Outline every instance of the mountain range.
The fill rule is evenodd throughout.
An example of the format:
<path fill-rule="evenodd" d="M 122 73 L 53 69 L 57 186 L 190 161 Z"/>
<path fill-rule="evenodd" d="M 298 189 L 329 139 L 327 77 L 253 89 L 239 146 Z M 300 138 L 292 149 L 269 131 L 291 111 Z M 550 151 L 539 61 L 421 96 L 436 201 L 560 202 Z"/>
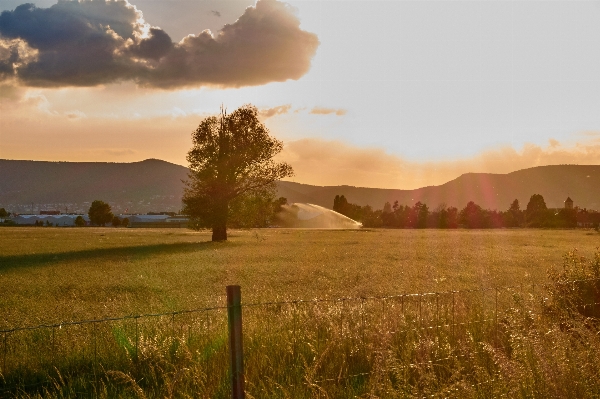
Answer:
<path fill-rule="evenodd" d="M 114 212 L 178 211 L 181 207 L 181 197 L 187 174 L 186 167 L 155 159 L 149 159 L 140 162 L 126 163 L 26 161 L 22 160 L 0 160 L 0 206 L 14 212 L 23 213 L 54 209 L 70 212 L 87 212 L 90 203 L 97 199 L 110 203 Z M 572 198 L 575 206 L 591 209 L 600 209 L 600 165 L 553 165 L 535 167 L 506 174 L 468 173 L 439 186 L 431 186 L 410 190 L 369 188 L 349 186 L 317 186 L 286 181 L 278 182 L 278 195 L 287 198 L 290 203 L 296 202 L 309 203 L 331 208 L 335 195 L 344 195 L 349 202 L 361 205 L 370 205 L 375 209 L 381 209 L 386 202 L 412 205 L 418 201 L 425 203 L 433 210 L 441 204 L 461 209 L 471 200 L 486 209 L 507 210 L 514 199 L 518 199 L 523 210 L 532 194 L 541 194 L 550 208 L 562 208 L 567 197 Z"/>

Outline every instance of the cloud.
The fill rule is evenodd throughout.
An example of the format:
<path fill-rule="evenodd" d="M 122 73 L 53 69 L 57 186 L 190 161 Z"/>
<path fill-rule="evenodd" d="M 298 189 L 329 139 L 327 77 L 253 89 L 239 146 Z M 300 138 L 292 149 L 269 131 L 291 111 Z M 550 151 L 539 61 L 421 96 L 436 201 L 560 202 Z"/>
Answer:
<path fill-rule="evenodd" d="M 69 120 L 77 120 L 82 119 L 87 117 L 85 113 L 81 111 L 77 110 L 73 110 L 73 111 L 66 112 L 65 115 Z"/>
<path fill-rule="evenodd" d="M 0 100 L 3 108 L 7 104 L 13 104 L 24 96 L 24 89 L 21 88 L 13 84 L 9 83 L 0 83 Z M 6 100 L 5 99 L 10 101 L 5 102 L 1 100 Z"/>
<path fill-rule="evenodd" d="M 259 110 L 259 114 L 263 119 L 267 119 L 276 115 L 285 114 L 289 112 L 291 108 L 291 104 L 287 104 L 285 105 L 278 106 L 271 108 L 263 109 Z"/>
<path fill-rule="evenodd" d="M 217 17 L 221 17 L 221 13 L 217 11 L 213 10 L 211 10 L 212 15 L 216 16 Z"/>
<path fill-rule="evenodd" d="M 130 53 L 143 59 L 148 59 L 158 61 L 172 50 L 174 46 L 169 35 L 162 30 L 157 28 L 150 28 L 150 36 L 141 40 L 135 45 L 128 47 Z"/>
<path fill-rule="evenodd" d="M 315 107 L 311 109 L 309 113 L 312 114 L 324 115 L 333 114 L 340 116 L 344 115 L 348 112 L 344 109 L 336 109 L 319 107 Z"/>
<path fill-rule="evenodd" d="M 56 115 L 56 112 L 50 111 L 50 103 L 46 96 L 36 91 L 29 91 L 24 93 L 22 98 L 19 102 L 26 110 L 32 107 L 36 109 L 45 115 Z"/>
<path fill-rule="evenodd" d="M 294 168 L 296 180 L 303 183 L 321 185 L 338 185 L 343 184 L 367 187 L 410 189 L 431 185 L 439 185 L 454 179 L 462 174 L 471 172 L 508 173 L 521 169 L 537 166 L 559 164 L 600 164 L 600 138 L 579 143 L 569 147 L 562 145 L 558 147 L 551 144 L 545 148 L 531 144 L 526 145 L 519 151 L 509 147 L 499 148 L 485 151 L 471 158 L 433 162 L 414 162 L 387 153 L 381 148 L 360 148 L 338 141 L 328 141 L 316 139 L 304 139 L 287 143 L 280 157 L 290 163 Z"/>
<path fill-rule="evenodd" d="M 209 86 L 228 87 L 248 86 L 299 78 L 307 72 L 319 42 L 316 35 L 300 29 L 300 22 L 290 6 L 277 0 L 258 0 L 254 7 L 249 7 L 235 23 L 226 25 L 215 35 L 206 30 L 198 34 L 192 34 L 175 44 L 164 30 L 149 25 L 144 21 L 142 12 L 125 0 L 62 0 L 49 8 L 38 8 L 31 4 L 23 4 L 12 10 L 0 13 L 0 81 L 16 80 L 22 85 L 43 87 L 94 86 L 106 83 L 131 80 L 142 86 L 166 88 Z"/>
<path fill-rule="evenodd" d="M 174 106 L 173 106 L 170 112 L 170 114 L 172 118 L 187 117 L 188 115 L 185 111 L 178 107 Z"/>

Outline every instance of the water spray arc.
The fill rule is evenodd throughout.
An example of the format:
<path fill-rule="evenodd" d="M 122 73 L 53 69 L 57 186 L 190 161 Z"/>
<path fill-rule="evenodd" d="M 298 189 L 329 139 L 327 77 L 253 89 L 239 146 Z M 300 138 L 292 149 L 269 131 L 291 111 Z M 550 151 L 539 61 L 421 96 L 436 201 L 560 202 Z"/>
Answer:
<path fill-rule="evenodd" d="M 307 203 L 296 203 L 289 205 L 285 205 L 282 210 L 277 216 L 276 225 L 281 227 L 302 228 L 339 229 L 357 229 L 362 227 L 362 224 L 339 213 L 321 206 Z"/>

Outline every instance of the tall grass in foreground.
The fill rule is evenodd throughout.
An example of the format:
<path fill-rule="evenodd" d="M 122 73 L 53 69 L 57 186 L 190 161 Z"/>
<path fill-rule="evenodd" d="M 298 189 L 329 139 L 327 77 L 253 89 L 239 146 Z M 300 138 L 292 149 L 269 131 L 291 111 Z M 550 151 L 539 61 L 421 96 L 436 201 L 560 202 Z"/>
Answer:
<path fill-rule="evenodd" d="M 600 326 L 597 318 L 588 316 L 597 312 L 600 295 L 598 280 L 600 272 L 600 251 L 590 260 L 571 252 L 565 255 L 563 269 L 550 273 L 550 282 L 545 288 L 533 286 L 373 298 L 357 298 L 253 304 L 243 306 L 244 350 L 248 397 L 260 398 L 439 397 L 600 397 Z M 226 309 L 218 308 L 204 311 L 16 331 L 6 334 L 0 348 L 0 396 L 27 398 L 99 397 L 104 398 L 228 398 L 229 394 Z"/>
<path fill-rule="evenodd" d="M 540 306 L 542 297 L 510 289 L 498 292 L 499 306 L 509 305 L 495 312 L 496 290 L 482 296 L 483 291 L 438 295 L 246 306 L 244 310 L 245 361 L 248 398 L 334 398 L 365 397 L 398 398 L 410 396 L 457 397 L 598 397 L 600 393 L 600 340 L 597 323 L 567 310 L 555 310 L 547 315 Z M 47 397 L 154 398 L 228 398 L 229 390 L 226 315 L 222 309 L 199 315 L 180 315 L 155 319 L 112 322 L 22 332 L 9 338 L 7 364 L 0 381 L 1 396 L 27 398 Z"/>

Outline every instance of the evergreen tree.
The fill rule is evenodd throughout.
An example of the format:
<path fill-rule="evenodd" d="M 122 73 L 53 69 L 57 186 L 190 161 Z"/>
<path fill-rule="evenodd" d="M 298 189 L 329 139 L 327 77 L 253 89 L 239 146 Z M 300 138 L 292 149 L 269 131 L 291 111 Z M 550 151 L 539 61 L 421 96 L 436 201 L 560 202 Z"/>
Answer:
<path fill-rule="evenodd" d="M 533 194 L 530 198 L 525 212 L 526 216 L 527 225 L 531 227 L 541 227 L 547 225 L 548 221 L 548 209 L 544 200 L 543 196 L 539 194 Z"/>

